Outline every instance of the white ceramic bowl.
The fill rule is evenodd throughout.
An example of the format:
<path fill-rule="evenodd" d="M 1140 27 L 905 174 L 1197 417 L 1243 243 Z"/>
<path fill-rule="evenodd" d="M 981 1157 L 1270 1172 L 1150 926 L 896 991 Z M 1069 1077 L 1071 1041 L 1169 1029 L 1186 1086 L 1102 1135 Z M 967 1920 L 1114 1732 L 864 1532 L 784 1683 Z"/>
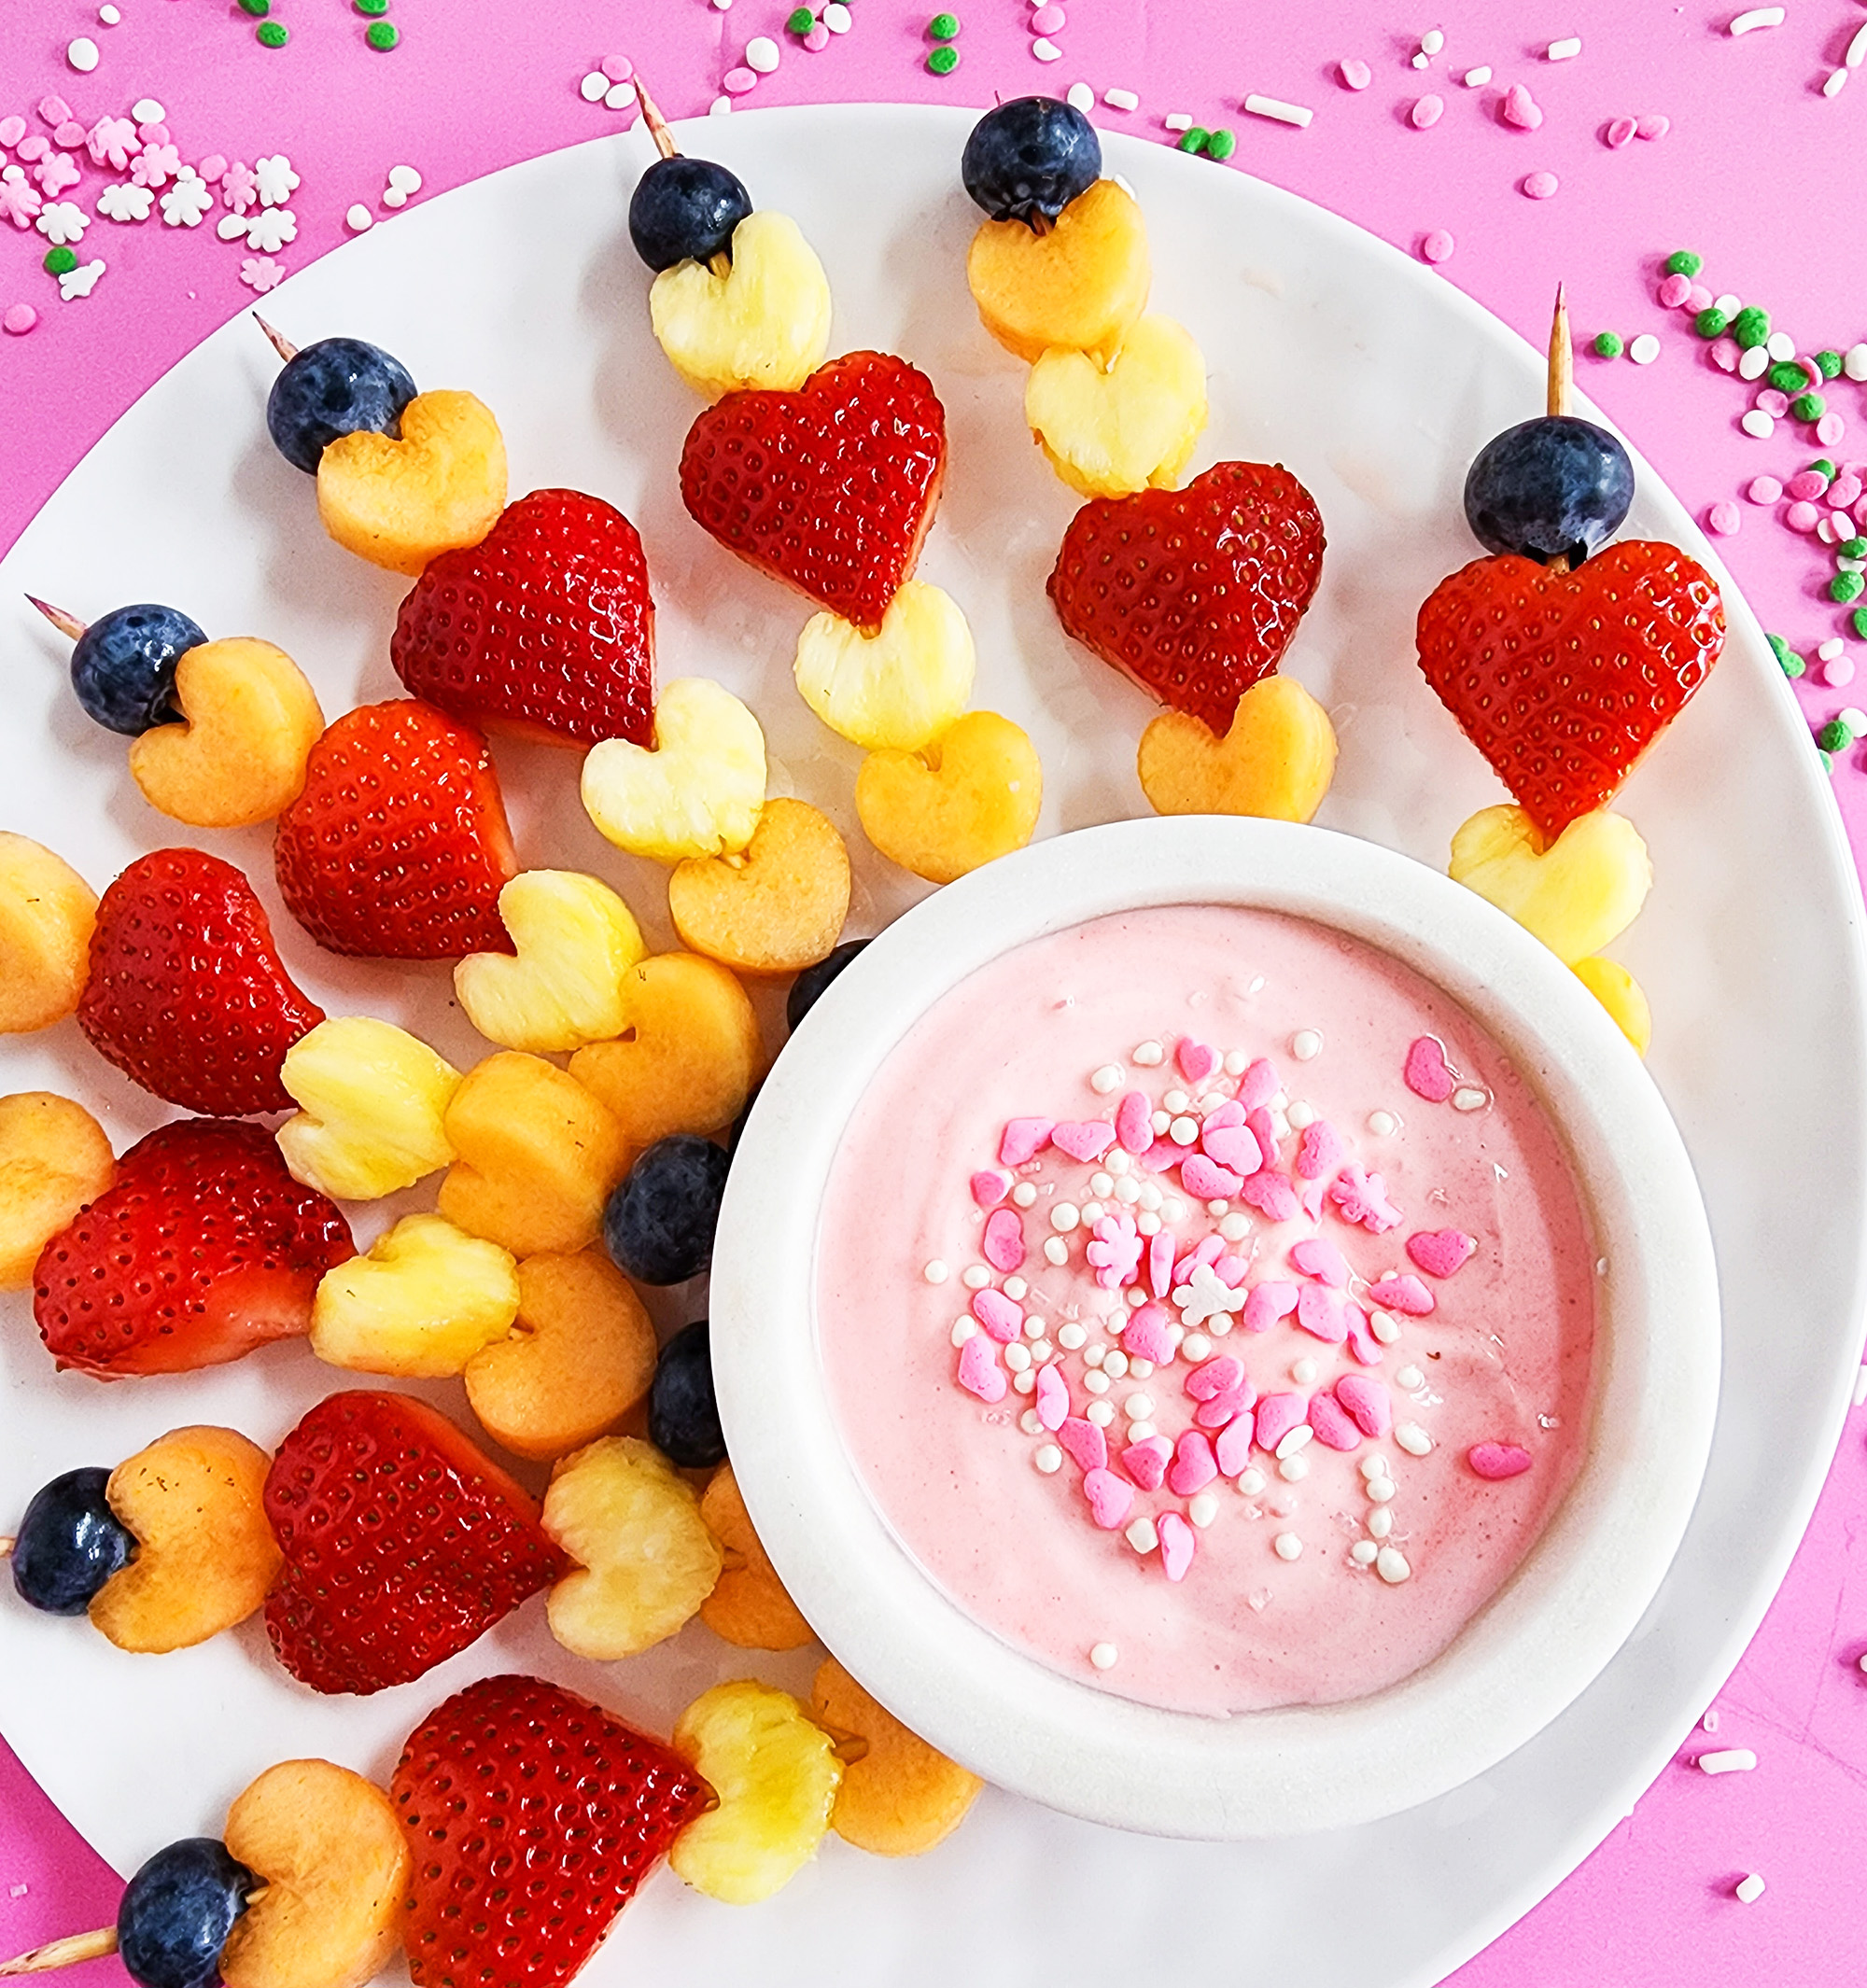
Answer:
<path fill-rule="evenodd" d="M 736 1472 L 758 1532 L 785 1583 L 830 1650 L 906 1724 L 989 1779 L 1087 1819 L 1160 1834 L 1232 1840 L 1364 1823 L 1435 1797 L 1491 1767 L 1560 1714 L 1609 1661 L 1652 1598 L 1683 1534 L 1708 1455 L 1719 1389 L 1719 1299 L 1711 1240 L 1692 1166 L 1663 1102 L 1618 1029 L 1573 974 L 1509 919 L 1441 875 L 1376 845 L 1326 831 L 1265 821 L 1205 817 L 1129 822 L 1060 836 L 990 865 L 941 891 L 887 929 L 830 988 L 768 1078 L 737 1150 L 719 1231 L 711 1285 L 712 1348 L 720 1404 Z M 1172 903 L 1239 904 L 1313 917 L 1386 950 L 1459 1000 L 1533 1084 L 1565 1143 L 1602 1256 L 1592 1431 L 1578 1479 L 1518 1572 L 1445 1653 L 1402 1683 L 1354 1702 L 1212 1718 L 1144 1706 L 1060 1674 L 975 1622 L 910 1558 L 864 1487 L 838 1432 L 820 1357 L 815 1312 L 817 1232 L 825 1181 L 850 1113 L 882 1060 L 922 1013 L 967 974 L 1021 942 L 1115 911 Z"/>

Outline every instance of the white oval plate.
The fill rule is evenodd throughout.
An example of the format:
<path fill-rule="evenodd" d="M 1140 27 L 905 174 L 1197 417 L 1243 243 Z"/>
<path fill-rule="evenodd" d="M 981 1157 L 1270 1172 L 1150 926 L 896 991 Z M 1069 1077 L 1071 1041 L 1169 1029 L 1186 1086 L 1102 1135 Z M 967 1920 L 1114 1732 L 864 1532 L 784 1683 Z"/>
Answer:
<path fill-rule="evenodd" d="M 1009 1983 L 1252 1956 L 1262 1974 L 1326 1984 L 1434 1981 L 1549 1890 L 1624 1814 L 1738 1656 L 1787 1565 L 1838 1436 L 1859 1341 L 1867 1190 L 1867 1065 L 1859 887 L 1803 724 L 1748 610 L 1734 595 L 1727 658 L 1623 800 L 1651 846 L 1659 886 L 1620 952 L 1650 992 L 1660 1034 L 1651 1064 L 1697 1167 L 1720 1259 L 1725 1330 L 1724 1407 L 1705 1493 L 1675 1570 L 1628 1646 L 1567 1715 L 1482 1780 L 1383 1825 L 1244 1849 L 1157 1842 L 1068 1821 L 997 1793 L 932 1857 L 896 1866 L 835 1843 L 775 1901 L 737 1913 L 657 1879 L 590 1970 L 591 1988 L 651 1978 Z M 1147 209 L 1159 307 L 1185 320 L 1208 355 L 1214 415 L 1193 468 L 1230 455 L 1285 460 L 1316 495 L 1330 534 L 1323 582 L 1290 664 L 1336 714 L 1343 754 L 1322 820 L 1440 865 L 1455 824 L 1500 792 L 1412 666 L 1413 615 L 1437 580 L 1474 554 L 1458 506 L 1466 463 L 1490 435 L 1542 405 L 1536 355 L 1441 279 L 1315 206 L 1165 148 L 1112 139 L 1108 154 Z M 858 755 L 816 724 L 788 681 L 803 603 L 717 549 L 680 507 L 676 463 L 695 404 L 654 348 L 623 217 L 648 146 L 639 133 L 530 161 L 409 211 L 290 279 L 263 308 L 298 343 L 342 330 L 382 342 L 427 385 L 470 386 L 497 410 L 511 446 L 513 490 L 569 483 L 618 501 L 642 529 L 657 595 L 661 675 L 713 674 L 751 702 L 768 729 L 776 783 L 824 805 L 849 833 L 859 874 L 851 931 L 870 931 L 924 891 L 863 850 L 849 798 Z M 172 600 L 215 634 L 263 633 L 302 661 L 330 709 L 398 693 L 386 639 L 404 583 L 343 554 L 317 528 L 309 481 L 276 456 L 262 424 L 273 355 L 243 318 L 204 343 L 109 431 L 0 565 L 9 707 L 0 737 L 0 824 L 50 842 L 100 885 L 142 849 L 195 839 L 141 804 L 116 738 L 89 725 L 64 690 L 63 646 L 18 598 L 27 589 L 89 615 L 131 599 Z M 1046 832 L 1144 813 L 1131 766 L 1147 700 L 1061 636 L 1042 588 L 1074 501 L 1024 437 L 1021 369 L 978 330 L 962 274 L 974 217 L 956 182 L 966 113 L 849 105 L 739 115 L 690 131 L 819 246 L 836 294 L 833 346 L 898 349 L 932 373 L 950 418 L 947 493 L 920 569 L 961 600 L 979 641 L 978 701 L 1024 723 L 1044 754 Z M 272 1665 L 256 1627 L 163 1660 L 123 1657 L 78 1624 L 0 1606 L 0 1729 L 76 1825 L 123 1870 L 172 1837 L 217 1827 L 232 1794 L 276 1758 L 314 1752 L 384 1775 L 406 1733 L 450 1688 L 496 1668 L 537 1668 L 661 1729 L 704 1684 L 750 1671 L 798 1688 L 814 1657 L 748 1661 L 700 1629 L 613 1670 L 572 1662 L 550 1641 L 537 1603 L 428 1678 L 365 1701 L 315 1700 Z M 339 1379 L 289 1345 L 207 1375 L 104 1386 L 50 1371 L 21 1299 L 8 1298 L 0 1340 L 0 1512 L 77 1461 L 112 1462 L 177 1422 L 223 1420 L 270 1444 Z M 294 974 L 332 1013 L 373 1011 L 414 1027 L 457 1061 L 476 1054 L 444 973 L 323 957 L 276 907 L 264 831 L 204 837 L 254 876 Z M 659 872 L 618 858 L 583 819 L 564 755 L 498 747 L 522 859 L 611 877 L 666 942 Z M 4 1046 L 4 1085 L 64 1089 L 100 1111 L 119 1144 L 165 1117 L 63 1028 Z M 1630 532 L 1670 539 L 1718 567 L 1683 509 L 1643 469 Z M 1376 1880 L 1382 1911 L 1343 1911 Z M 423 1390 L 463 1414 L 456 1387 Z"/>

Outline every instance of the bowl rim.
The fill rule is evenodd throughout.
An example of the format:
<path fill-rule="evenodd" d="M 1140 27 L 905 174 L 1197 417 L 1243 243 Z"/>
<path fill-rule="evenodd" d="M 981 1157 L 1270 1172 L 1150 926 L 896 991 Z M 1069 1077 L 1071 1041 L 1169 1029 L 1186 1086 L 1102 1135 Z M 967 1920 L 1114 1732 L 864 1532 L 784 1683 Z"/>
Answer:
<path fill-rule="evenodd" d="M 1127 821 L 1067 833 L 995 861 L 925 900 L 877 935 L 826 991 L 773 1066 L 740 1137 L 721 1214 L 709 1303 L 716 1388 L 732 1465 L 761 1543 L 824 1645 L 908 1727 L 989 1780 L 1082 1818 L 1154 1834 L 1227 1840 L 1280 1836 L 1369 1822 L 1439 1796 L 1493 1766 L 1558 1715 L 1608 1663 L 1650 1603 L 1684 1533 L 1709 1454 L 1720 1379 L 1719 1290 L 1710 1233 L 1691 1162 L 1660 1094 L 1618 1028 L 1571 970 L 1502 912 L 1437 871 L 1371 842 L 1322 828 L 1202 815 Z M 872 1074 L 915 1020 L 968 973 L 1022 943 L 1111 912 L 1171 903 L 1240 904 L 1316 919 L 1389 952 L 1459 1001 L 1529 1082 L 1564 1141 L 1601 1258 L 1590 1435 L 1576 1480 L 1523 1563 L 1448 1649 L 1420 1671 L 1367 1699 L 1213 1717 L 1144 1705 L 1060 1673 L 971 1619 L 911 1558 L 871 1497 L 839 1433 L 819 1355 L 813 1293 L 822 1190 L 849 1115 Z"/>

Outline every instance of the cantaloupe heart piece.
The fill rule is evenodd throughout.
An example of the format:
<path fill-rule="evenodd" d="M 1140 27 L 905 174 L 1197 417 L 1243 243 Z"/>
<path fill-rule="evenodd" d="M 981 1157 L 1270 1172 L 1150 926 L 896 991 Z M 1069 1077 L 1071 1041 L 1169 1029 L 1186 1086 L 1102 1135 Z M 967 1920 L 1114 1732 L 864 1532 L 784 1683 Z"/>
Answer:
<path fill-rule="evenodd" d="M 599 742 L 584 759 L 581 795 L 593 823 L 609 841 L 628 851 L 667 863 L 740 850 L 750 841 L 765 798 L 766 761 L 763 729 L 746 706 L 717 683 L 698 678 L 677 679 L 665 685 L 655 707 L 652 750 L 621 738 Z"/>
<path fill-rule="evenodd" d="M 766 803 L 754 835 L 742 855 L 691 861 L 678 865 L 669 878 L 669 911 L 683 945 L 741 972 L 759 974 L 794 973 L 825 958 L 835 945 L 848 913 L 851 876 L 847 849 L 834 824 L 819 811 L 795 799 L 780 797 Z"/>
<path fill-rule="evenodd" d="M 1481 810 L 1461 826 L 1453 838 L 1449 875 L 1512 917 L 1571 966 L 1608 945 L 1638 915 L 1652 882 L 1651 865 L 1645 844 L 1630 821 L 1604 808 L 1576 819 L 1554 842 L 1547 845 L 1528 812 L 1514 805 L 1499 805 Z"/>
<path fill-rule="evenodd" d="M 516 947 L 516 955 L 474 954 L 456 964 L 455 986 L 461 1006 L 481 1034 L 504 1047 L 531 1052 L 565 1052 L 614 1035 L 623 1026 L 620 988 L 624 975 L 647 951 L 634 917 L 620 896 L 595 877 L 567 871 L 525 871 L 503 887 L 498 899 L 499 915 Z"/>
<path fill-rule="evenodd" d="M 1240 697 L 1229 730 L 1219 738 L 1199 719 L 1173 710 L 1161 714 L 1146 726 L 1138 749 L 1137 768 L 1143 790 L 1156 811 L 1162 814 L 1230 814 L 1308 822 L 1330 786 L 1337 756 L 1336 735 L 1325 708 L 1295 679 L 1273 675 L 1254 685 Z"/>
<path fill-rule="evenodd" d="M 81 1106 L 54 1093 L 39 1091 L 0 1097 L 0 1290 L 31 1285 L 37 1260 L 46 1243 L 111 1185 L 117 1170 L 109 1141 L 99 1123 Z"/>
<path fill-rule="evenodd" d="M 756 1534 L 729 1462 L 718 1465 L 701 1496 L 700 1517 L 723 1551 L 723 1572 L 699 1611 L 701 1619 L 723 1641 L 741 1647 L 788 1651 L 812 1640 L 813 1631 L 785 1589 Z"/>
<path fill-rule="evenodd" d="M 1144 308 L 1151 279 L 1145 222 L 1135 200 L 1113 179 L 1100 179 L 1067 204 L 1052 227 L 1040 235 L 1021 221 L 985 221 L 976 234 L 968 251 L 967 277 L 983 323 L 997 342 L 1030 363 L 1052 346 L 1108 356 Z"/>
<path fill-rule="evenodd" d="M 50 1026 L 76 1012 L 86 986 L 99 900 L 84 879 L 56 853 L 25 836 L 0 830 L 0 1033 L 28 1032 Z"/>
<path fill-rule="evenodd" d="M 186 721 L 157 725 L 134 739 L 129 749 L 130 770 L 147 801 L 160 811 L 192 827 L 232 828 L 271 819 L 297 798 L 304 784 L 307 754 L 324 728 L 323 714 L 310 684 L 285 651 L 258 638 L 234 637 L 202 644 L 183 654 L 177 665 L 175 697 Z"/>
<path fill-rule="evenodd" d="M 415 578 L 438 553 L 481 541 L 498 520 L 507 497 L 507 457 L 499 428 L 490 411 L 470 393 L 443 389 L 419 394 L 402 410 L 399 439 L 365 429 L 339 437 L 325 447 L 317 470 L 317 504 L 326 530 L 340 545 L 382 567 Z"/>
<path fill-rule="evenodd" d="M 1083 352 L 1053 347 L 1039 358 L 1028 378 L 1025 399 L 1026 419 L 1058 474 L 1084 497 L 1122 497 L 1151 485 L 1170 487 L 1176 483 L 1207 421 L 1206 367 L 1200 348 L 1181 325 L 1164 315 L 1148 314 L 1132 326 L 1106 370 Z"/>
<path fill-rule="evenodd" d="M 900 587 L 873 635 L 828 610 L 813 616 L 799 636 L 793 668 L 798 690 L 816 715 L 843 737 L 869 749 L 918 750 L 941 736 L 964 709 L 974 680 L 976 652 L 965 617 L 951 597 L 929 583 L 908 581 Z"/>
<path fill-rule="evenodd" d="M 773 210 L 751 213 L 733 231 L 730 272 L 723 277 L 692 259 L 659 273 L 650 290 L 651 326 L 666 355 L 684 381 L 710 400 L 736 389 L 795 390 L 822 359 L 827 347 L 831 318 L 831 292 L 822 266 L 793 220 Z"/>
<path fill-rule="evenodd" d="M 979 711 L 960 718 L 940 740 L 918 753 L 886 751 L 872 753 L 861 768 L 856 784 L 856 808 L 868 839 L 885 857 L 932 882 L 946 883 L 1030 842 L 1042 803 L 1042 773 L 1038 756 L 1025 732 L 997 713 Z"/>

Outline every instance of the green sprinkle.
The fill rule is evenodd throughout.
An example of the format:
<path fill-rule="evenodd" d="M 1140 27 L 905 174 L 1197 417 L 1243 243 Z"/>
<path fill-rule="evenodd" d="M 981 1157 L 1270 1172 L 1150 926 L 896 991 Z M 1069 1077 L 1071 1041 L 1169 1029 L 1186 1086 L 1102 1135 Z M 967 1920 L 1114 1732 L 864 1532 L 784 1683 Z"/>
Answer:
<path fill-rule="evenodd" d="M 251 16 L 262 17 L 270 13 L 271 0 L 237 0 L 241 8 Z"/>
<path fill-rule="evenodd" d="M 1731 321 L 1729 315 L 1713 305 L 1700 312 L 1694 321 L 1694 327 L 1698 334 L 1706 341 L 1718 339 L 1728 329 Z"/>
<path fill-rule="evenodd" d="M 937 76 L 949 75 L 958 65 L 960 59 L 958 50 L 947 44 L 934 49 L 927 57 L 925 66 L 932 73 Z"/>
<path fill-rule="evenodd" d="M 1613 358 L 1621 356 L 1624 350 L 1623 340 L 1612 330 L 1604 330 L 1596 335 L 1593 343 L 1593 351 L 1601 358 Z"/>
<path fill-rule="evenodd" d="M 1860 608 L 1856 609 L 1852 617 L 1852 624 L 1856 634 L 1863 638 L 1867 638 L 1867 608 Z"/>
<path fill-rule="evenodd" d="M 1832 483 L 1837 475 L 1837 467 L 1833 462 L 1826 458 L 1818 458 L 1805 465 L 1805 469 L 1820 475 Z"/>
<path fill-rule="evenodd" d="M 815 17 L 808 7 L 799 7 L 787 18 L 786 28 L 789 33 L 800 37 L 808 34 L 816 23 Z"/>
<path fill-rule="evenodd" d="M 1766 640 L 1779 662 L 1783 661 L 1790 652 L 1787 640 L 1778 634 L 1766 632 Z"/>
<path fill-rule="evenodd" d="M 256 29 L 256 38 L 263 46 L 270 48 L 279 48 L 285 46 L 289 38 L 289 29 L 281 22 L 265 21 Z"/>
<path fill-rule="evenodd" d="M 77 257 L 69 246 L 58 245 L 49 249 L 43 259 L 43 265 L 49 273 L 58 276 L 75 270 L 77 266 Z"/>
<path fill-rule="evenodd" d="M 1740 346 L 1749 348 L 1766 344 L 1771 331 L 1769 314 L 1760 307 L 1747 306 L 1738 311 L 1732 322 L 1731 330 Z"/>
<path fill-rule="evenodd" d="M 1803 657 L 1790 649 L 1784 637 L 1776 634 L 1767 634 L 1766 638 L 1785 675 L 1792 679 L 1801 677 L 1804 673 L 1805 665 Z"/>
<path fill-rule="evenodd" d="M 1829 585 L 1830 597 L 1839 604 L 1847 605 L 1859 598 L 1867 588 L 1867 581 L 1860 571 L 1843 571 L 1835 574 Z"/>
<path fill-rule="evenodd" d="M 1853 735 L 1847 725 L 1837 717 L 1822 725 L 1816 735 L 1816 742 L 1825 754 L 1846 750 L 1853 742 Z"/>
<path fill-rule="evenodd" d="M 1798 420 L 1813 423 L 1818 421 L 1826 411 L 1825 397 L 1811 391 L 1803 393 L 1791 400 L 1789 412 Z"/>
<path fill-rule="evenodd" d="M 1818 749 L 1818 756 L 1825 773 L 1832 773 L 1833 764 L 1832 757 L 1827 750 Z"/>
<path fill-rule="evenodd" d="M 1843 354 L 1831 348 L 1822 350 L 1814 355 L 1815 363 L 1824 378 L 1830 380 L 1837 378 L 1843 370 Z"/>
<path fill-rule="evenodd" d="M 1840 556 L 1856 559 L 1867 559 L 1867 538 L 1855 537 L 1840 544 L 1836 549 Z"/>
<path fill-rule="evenodd" d="M 1785 394 L 1796 394 L 1807 389 L 1807 372 L 1798 362 L 1783 360 L 1771 366 L 1765 376 L 1768 385 Z"/>
<path fill-rule="evenodd" d="M 1665 269 L 1668 273 L 1683 275 L 1689 278 L 1697 277 L 1703 267 L 1703 258 L 1694 252 L 1684 248 L 1674 252 L 1667 259 Z"/>
<path fill-rule="evenodd" d="M 366 31 L 365 39 L 369 46 L 376 50 L 386 52 L 397 48 L 400 41 L 400 30 L 391 22 L 386 20 L 372 21 Z"/>
<path fill-rule="evenodd" d="M 948 43 L 955 39 L 960 32 L 961 25 L 958 17 L 950 12 L 942 12 L 934 16 L 928 22 L 926 32 L 929 37 L 937 42 Z"/>
<path fill-rule="evenodd" d="M 1193 126 L 1180 136 L 1177 148 L 1183 152 L 1196 154 L 1204 150 L 1210 140 L 1212 134 L 1204 128 Z"/>
<path fill-rule="evenodd" d="M 1236 137 L 1228 128 L 1213 131 L 1207 139 L 1206 151 L 1207 156 L 1217 161 L 1224 161 L 1232 156 L 1236 148 Z"/>
<path fill-rule="evenodd" d="M 353 0 L 353 5 L 357 12 L 367 17 L 374 17 L 386 14 L 389 9 L 390 0 Z"/>

